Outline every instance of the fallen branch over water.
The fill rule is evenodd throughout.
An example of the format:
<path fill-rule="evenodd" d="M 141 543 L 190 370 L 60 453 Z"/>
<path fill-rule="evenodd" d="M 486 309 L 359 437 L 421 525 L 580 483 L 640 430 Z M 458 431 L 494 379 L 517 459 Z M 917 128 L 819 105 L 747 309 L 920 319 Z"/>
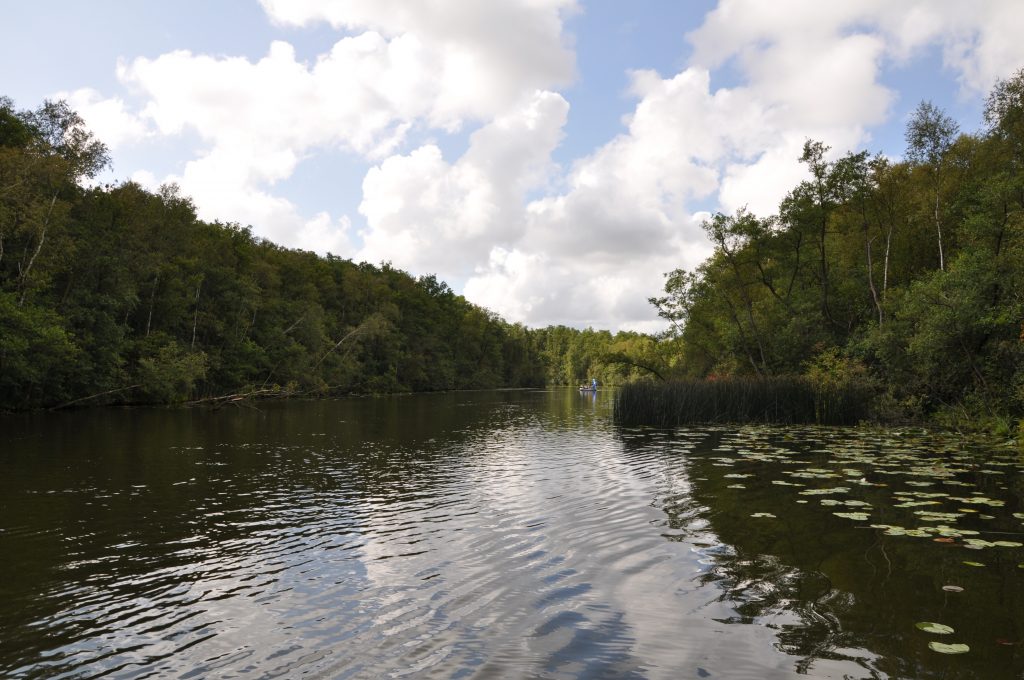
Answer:
<path fill-rule="evenodd" d="M 69 401 L 49 408 L 50 411 L 61 409 L 93 399 L 130 390 L 141 387 L 141 384 L 136 384 L 90 395 Z"/>
<path fill-rule="evenodd" d="M 237 402 L 270 396 L 285 397 L 291 396 L 291 392 L 283 390 L 279 388 L 258 388 L 251 390 L 225 395 L 202 398 L 185 402 L 188 405 L 212 404 Z"/>

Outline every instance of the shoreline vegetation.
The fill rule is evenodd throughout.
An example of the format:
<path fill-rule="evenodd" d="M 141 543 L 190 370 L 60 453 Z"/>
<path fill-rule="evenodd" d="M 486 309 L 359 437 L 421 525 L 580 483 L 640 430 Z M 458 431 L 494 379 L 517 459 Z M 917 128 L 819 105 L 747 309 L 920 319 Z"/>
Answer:
<path fill-rule="evenodd" d="M 621 426 L 650 426 L 666 428 L 691 425 L 730 423 L 857 425 L 871 417 L 871 392 L 863 385 L 819 385 L 802 376 L 782 376 L 770 378 L 727 378 L 716 380 L 683 380 L 667 382 L 637 382 L 624 385 L 617 390 L 614 399 L 614 421 Z"/>
<path fill-rule="evenodd" d="M 505 321 L 454 292 L 434 276 L 414 277 L 385 263 L 379 266 L 282 247 L 254 235 L 250 226 L 199 220 L 194 204 L 172 184 L 150 192 L 134 182 L 91 186 L 87 183 L 110 164 L 106 148 L 64 102 L 47 102 L 35 110 L 18 110 L 12 101 L 0 96 L 0 413 L 109 405 L 233 403 L 250 399 L 572 385 L 594 376 L 607 385 L 645 376 L 644 356 L 664 351 L 666 344 L 640 333 L 581 330 L 562 326 L 534 329 Z"/>
<path fill-rule="evenodd" d="M 277 246 L 238 224 L 200 221 L 193 203 L 171 184 L 150 192 L 132 181 L 98 186 L 86 183 L 110 165 L 106 148 L 64 102 L 47 102 L 32 112 L 0 96 L 0 412 L 119 404 L 230 404 L 254 399 L 576 385 L 595 377 L 603 385 L 618 385 L 614 416 L 619 423 L 668 426 L 694 422 L 915 423 L 1024 438 L 1024 70 L 996 84 L 986 102 L 983 131 L 967 134 L 931 102 L 921 102 L 907 124 L 904 159 L 860 152 L 837 155 L 821 142 L 806 140 L 801 158 L 808 176 L 787 194 L 775 215 L 716 214 L 702 224 L 715 251 L 699 267 L 667 273 L 663 294 L 649 299 L 670 328 L 660 335 L 512 324 L 464 299 L 435 277 Z"/>
<path fill-rule="evenodd" d="M 631 422 L 684 422 L 696 417 L 720 420 L 724 412 L 707 413 L 701 400 L 714 400 L 737 418 L 763 419 L 772 393 L 793 392 L 807 423 L 863 419 L 881 423 L 915 422 L 962 430 L 980 430 L 1024 441 L 1024 69 L 996 84 L 984 103 L 984 130 L 963 134 L 953 120 L 930 102 L 922 101 L 907 122 L 903 160 L 860 152 L 837 156 L 819 141 L 806 140 L 801 157 L 807 176 L 783 198 L 775 215 L 757 216 L 743 209 L 732 215 L 716 214 L 702 224 L 715 252 L 692 272 L 679 269 L 667 274 L 663 296 L 650 299 L 671 327 L 666 336 L 681 343 L 674 378 L 689 381 L 672 386 L 629 389 L 621 393 L 620 417 Z M 869 397 L 865 405 L 858 396 L 838 407 L 843 413 L 811 413 L 807 395 L 821 388 Z M 795 418 L 797 404 L 777 414 L 781 419 Z M 734 394 L 740 404 L 723 404 L 726 395 Z M 798 378 L 808 384 L 800 390 L 793 386 Z M 757 401 L 748 413 L 739 405 Z"/>

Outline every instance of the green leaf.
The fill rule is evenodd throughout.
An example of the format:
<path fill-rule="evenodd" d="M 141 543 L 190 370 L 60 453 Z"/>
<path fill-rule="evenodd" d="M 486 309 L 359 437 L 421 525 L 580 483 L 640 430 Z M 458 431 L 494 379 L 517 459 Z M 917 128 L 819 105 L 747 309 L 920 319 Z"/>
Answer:
<path fill-rule="evenodd" d="M 862 512 L 835 512 L 834 515 L 838 517 L 859 521 L 863 521 L 869 519 L 869 514 Z"/>
<path fill-rule="evenodd" d="M 972 561 L 963 561 L 963 564 L 974 567 L 984 567 L 987 566 L 983 563 Z"/>
<path fill-rule="evenodd" d="M 929 643 L 929 648 L 936 652 L 946 654 L 962 654 L 970 651 L 969 645 L 960 643 L 948 644 L 933 641 Z"/>
<path fill-rule="evenodd" d="M 944 635 L 953 633 L 954 629 L 951 627 L 943 624 L 932 622 L 920 622 L 915 624 L 916 628 L 929 633 Z"/>

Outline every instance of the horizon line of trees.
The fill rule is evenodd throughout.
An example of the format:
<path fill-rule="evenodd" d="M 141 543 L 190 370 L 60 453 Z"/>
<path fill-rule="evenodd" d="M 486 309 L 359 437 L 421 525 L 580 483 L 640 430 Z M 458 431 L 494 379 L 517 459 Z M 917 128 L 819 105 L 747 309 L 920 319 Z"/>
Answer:
<path fill-rule="evenodd" d="M 109 152 L 65 102 L 49 102 L 34 111 L 17 110 L 11 100 L 0 96 L 0 411 L 116 403 L 167 403 L 275 395 L 377 393 L 572 384 L 595 376 L 604 383 L 621 382 L 656 369 L 663 357 L 662 345 L 644 334 L 571 329 L 560 325 L 537 330 L 508 322 L 463 298 L 434 276 L 414 277 L 387 264 L 379 266 L 285 248 L 253 235 L 250 227 L 199 220 L 193 203 L 172 185 L 151 193 L 132 181 L 106 186 L 84 186 L 109 165 Z"/>

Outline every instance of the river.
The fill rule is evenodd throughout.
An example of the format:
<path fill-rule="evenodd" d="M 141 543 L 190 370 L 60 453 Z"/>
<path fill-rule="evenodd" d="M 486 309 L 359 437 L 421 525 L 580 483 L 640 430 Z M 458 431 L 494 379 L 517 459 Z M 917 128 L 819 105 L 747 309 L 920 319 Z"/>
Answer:
<path fill-rule="evenodd" d="M 988 448 L 918 431 L 747 427 L 620 429 L 611 423 L 611 394 L 541 389 L 266 403 L 221 409 L 99 409 L 0 418 L 0 678 L 758 678 L 1024 678 L 1024 479 L 1019 449 Z"/>

